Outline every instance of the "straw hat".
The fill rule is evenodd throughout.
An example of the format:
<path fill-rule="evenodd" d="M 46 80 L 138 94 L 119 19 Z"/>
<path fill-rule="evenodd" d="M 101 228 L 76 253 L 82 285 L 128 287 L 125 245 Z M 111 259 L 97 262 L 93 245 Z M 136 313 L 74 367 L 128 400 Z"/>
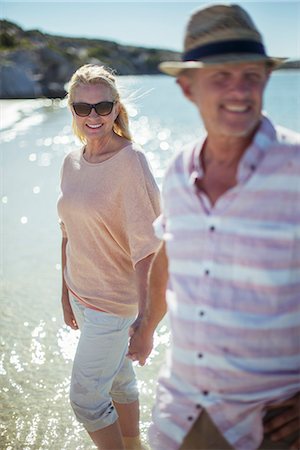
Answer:
<path fill-rule="evenodd" d="M 262 37 L 248 14 L 240 6 L 236 5 L 223 4 L 215 5 L 217 4 L 198 9 L 191 17 L 187 25 L 184 43 L 184 51 L 182 57 L 182 61 L 167 61 L 159 64 L 159 69 L 163 72 L 172 76 L 177 76 L 182 70 L 193 68 L 201 68 L 228 63 L 265 61 L 273 70 L 284 62 L 286 58 L 275 58 L 267 56 L 264 46 Z"/>

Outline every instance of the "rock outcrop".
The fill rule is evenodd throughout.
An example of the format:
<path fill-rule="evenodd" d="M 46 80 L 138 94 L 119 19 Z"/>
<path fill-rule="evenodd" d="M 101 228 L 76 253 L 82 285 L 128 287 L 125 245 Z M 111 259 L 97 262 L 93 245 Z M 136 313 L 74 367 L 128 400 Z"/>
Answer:
<path fill-rule="evenodd" d="M 179 53 L 166 50 L 155 49 L 122 45 L 114 42 L 95 39 L 73 38 L 44 34 L 37 30 L 24 31 L 20 26 L 4 20 L 0 20 L 0 98 L 31 98 L 46 97 L 53 98 L 66 96 L 65 85 L 75 70 L 80 66 L 87 63 L 103 64 L 114 68 L 118 75 L 141 74 L 155 74 L 159 73 L 157 66 L 162 61 L 168 59 L 180 59 Z"/>
<path fill-rule="evenodd" d="M 37 30 L 24 31 L 21 27 L 5 20 L 0 20 L 0 98 L 31 98 L 46 97 L 53 98 L 66 96 L 65 85 L 75 70 L 80 66 L 87 63 L 103 64 L 114 68 L 119 75 L 140 74 L 158 74 L 158 63 L 165 60 L 180 60 L 180 54 L 173 51 L 121 45 L 115 42 L 95 39 L 73 38 L 45 34 Z M 282 66 L 283 69 L 300 69 L 300 61 L 289 61 Z"/>

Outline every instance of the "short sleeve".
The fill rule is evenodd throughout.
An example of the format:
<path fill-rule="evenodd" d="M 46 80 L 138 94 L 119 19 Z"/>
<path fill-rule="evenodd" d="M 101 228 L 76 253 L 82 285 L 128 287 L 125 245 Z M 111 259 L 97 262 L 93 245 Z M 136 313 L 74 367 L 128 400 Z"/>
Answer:
<path fill-rule="evenodd" d="M 156 237 L 154 232 L 153 223 L 160 213 L 160 192 L 148 165 L 147 161 L 143 153 L 136 151 L 131 165 L 130 180 L 124 200 L 126 223 L 126 232 L 129 246 L 130 256 L 134 267 L 137 262 L 156 252 L 161 241 Z"/>

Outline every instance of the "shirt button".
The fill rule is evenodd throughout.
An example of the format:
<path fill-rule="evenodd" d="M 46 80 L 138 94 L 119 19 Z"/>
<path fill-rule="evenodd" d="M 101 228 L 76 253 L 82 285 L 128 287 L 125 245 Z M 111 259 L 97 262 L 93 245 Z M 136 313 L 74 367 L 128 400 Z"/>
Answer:
<path fill-rule="evenodd" d="M 210 226 L 209 230 L 212 232 L 216 231 L 215 230 L 215 226 L 211 225 L 213 226 Z"/>
<path fill-rule="evenodd" d="M 207 268 L 204 273 L 205 273 L 206 277 L 207 276 L 211 273 L 210 272 Z"/>
<path fill-rule="evenodd" d="M 199 314 L 199 316 L 203 317 L 205 314 L 205 312 L 204 311 L 200 311 Z"/>
<path fill-rule="evenodd" d="M 196 404 L 196 409 L 201 409 L 201 405 L 200 404 Z"/>
<path fill-rule="evenodd" d="M 207 396 L 209 393 L 209 391 L 205 390 L 201 392 L 204 394 L 202 395 Z"/>
<path fill-rule="evenodd" d="M 187 419 L 188 421 L 192 421 L 193 419 L 193 417 L 192 416 L 188 416 Z"/>
<path fill-rule="evenodd" d="M 202 353 L 198 353 L 198 358 L 202 358 L 203 356 L 203 354 Z"/>

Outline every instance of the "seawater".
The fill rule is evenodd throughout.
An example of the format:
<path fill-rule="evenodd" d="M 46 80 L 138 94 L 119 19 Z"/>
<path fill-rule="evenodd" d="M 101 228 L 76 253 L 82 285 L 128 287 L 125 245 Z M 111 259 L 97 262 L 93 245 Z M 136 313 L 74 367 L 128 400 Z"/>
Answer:
<path fill-rule="evenodd" d="M 76 421 L 69 405 L 68 394 L 70 375 L 78 334 L 64 325 L 60 303 L 61 270 L 60 261 L 60 247 L 61 237 L 57 219 L 56 203 L 59 192 L 59 176 L 62 160 L 69 151 L 80 145 L 73 136 L 71 128 L 71 116 L 64 100 L 6 100 L 0 101 L 1 123 L 1 242 L 1 307 L 0 412 L 0 448 L 4 450 L 29 449 L 73 450 L 94 448 L 84 430 Z M 188 142 L 195 140 L 204 130 L 196 109 L 184 99 L 174 79 L 163 76 L 120 77 L 119 84 L 126 97 L 133 135 L 137 143 L 142 145 L 160 187 L 167 164 L 172 155 Z M 275 122 L 300 132 L 300 73 L 296 71 L 280 71 L 274 73 L 266 90 L 264 108 Z M 136 367 L 141 397 L 141 432 L 146 436 L 151 417 L 158 373 L 163 364 L 170 338 L 167 320 L 163 320 L 157 331 L 153 352 L 146 367 Z"/>

